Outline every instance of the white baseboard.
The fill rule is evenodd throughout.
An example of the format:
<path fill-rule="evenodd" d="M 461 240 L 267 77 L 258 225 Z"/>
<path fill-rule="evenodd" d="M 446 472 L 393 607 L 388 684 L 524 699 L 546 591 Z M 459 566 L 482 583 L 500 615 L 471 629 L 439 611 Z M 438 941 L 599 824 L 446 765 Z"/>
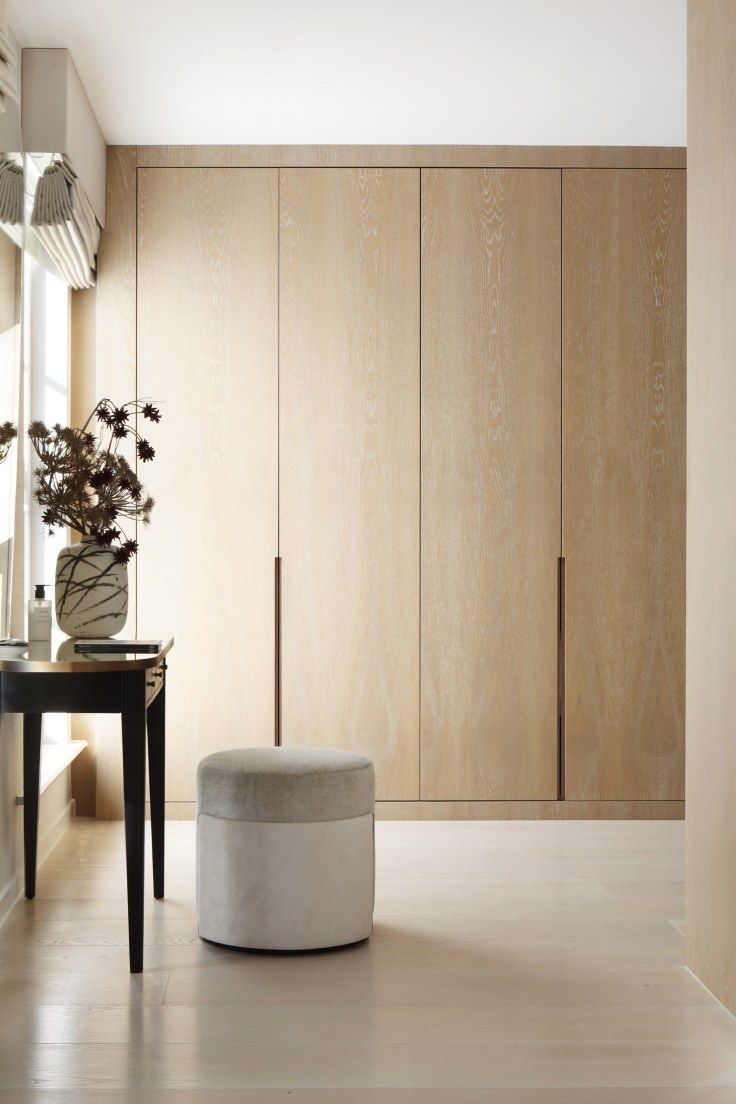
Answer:
<path fill-rule="evenodd" d="M 75 801 L 71 798 L 56 816 L 51 823 L 45 826 L 38 839 L 38 855 L 37 864 L 39 868 L 67 830 L 73 820 L 75 811 Z M 4 921 L 23 894 L 24 886 L 24 873 L 21 867 L 0 891 L 0 926 Z M 41 818 L 41 810 L 39 810 L 39 821 Z M 40 803 L 44 803 L 42 794 Z"/>

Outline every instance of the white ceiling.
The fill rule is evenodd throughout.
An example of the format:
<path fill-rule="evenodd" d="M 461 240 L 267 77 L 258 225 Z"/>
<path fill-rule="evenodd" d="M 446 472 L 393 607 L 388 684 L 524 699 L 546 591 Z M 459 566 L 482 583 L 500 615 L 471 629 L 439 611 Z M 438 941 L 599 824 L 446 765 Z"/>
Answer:
<path fill-rule="evenodd" d="M 684 145 L 686 141 L 686 0 L 367 0 L 73 0 L 9 0 L 10 24 L 24 46 L 69 47 L 109 143 L 411 143 Z"/>

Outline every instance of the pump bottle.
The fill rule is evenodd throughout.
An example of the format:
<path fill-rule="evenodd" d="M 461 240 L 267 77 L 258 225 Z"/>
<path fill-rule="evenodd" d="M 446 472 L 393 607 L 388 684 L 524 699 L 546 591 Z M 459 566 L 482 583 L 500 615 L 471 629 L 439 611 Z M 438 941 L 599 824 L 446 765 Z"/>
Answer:
<path fill-rule="evenodd" d="M 45 584 L 37 584 L 35 588 L 35 598 L 28 601 L 28 636 L 29 642 L 50 642 L 52 626 L 51 601 L 45 597 Z"/>

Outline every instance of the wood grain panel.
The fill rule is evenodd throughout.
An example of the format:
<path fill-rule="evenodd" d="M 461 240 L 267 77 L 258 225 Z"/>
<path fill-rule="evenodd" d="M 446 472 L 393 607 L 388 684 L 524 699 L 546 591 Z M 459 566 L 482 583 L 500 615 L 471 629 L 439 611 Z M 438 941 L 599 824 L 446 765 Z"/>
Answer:
<path fill-rule="evenodd" d="M 423 799 L 556 798 L 557 794 L 557 575 L 560 546 L 560 173 L 553 170 L 437 170 L 422 172 L 422 601 L 421 794 Z"/>
<path fill-rule="evenodd" d="M 95 392 L 96 384 L 93 368 L 96 361 L 96 287 L 83 290 L 72 290 L 70 294 L 70 365 L 69 414 L 71 426 L 82 426 L 97 400 Z M 94 715 L 76 714 L 71 717 L 71 739 L 87 740 L 87 746 L 71 763 L 71 790 L 75 803 L 75 816 L 94 817 L 96 813 L 96 791 L 97 765 L 95 759 L 96 726 L 111 722 L 101 715 L 97 722 Z M 136 593 L 132 590 L 133 602 Z"/>
<path fill-rule="evenodd" d="M 287 745 L 328 745 L 365 751 L 375 760 L 378 794 L 386 799 L 418 797 L 419 409 L 419 172 L 409 170 L 281 170 L 281 468 L 280 503 L 283 621 L 283 742 Z"/>
<path fill-rule="evenodd" d="M 70 414 L 73 424 L 82 424 L 96 403 L 105 395 L 116 402 L 127 402 L 136 395 L 136 185 L 137 147 L 110 147 L 107 154 L 106 195 L 107 226 L 101 236 L 98 257 L 96 289 L 75 293 L 72 314 L 72 351 L 70 378 Z M 73 771 L 73 794 L 79 801 L 80 810 L 91 809 L 93 800 L 97 817 L 116 819 L 123 815 L 120 722 L 118 717 L 79 715 L 72 718 L 73 738 L 88 740 L 88 757 L 94 761 L 94 776 L 90 769 Z M 124 635 L 135 635 L 136 562 L 134 558 L 128 569 L 131 600 Z"/>
<path fill-rule="evenodd" d="M 140 166 L 323 167 L 522 167 L 531 168 L 594 167 L 686 167 L 686 151 L 685 147 L 595 146 L 424 145 L 259 145 L 254 146 L 222 145 L 196 146 L 147 145 L 138 147 Z"/>
<path fill-rule="evenodd" d="M 176 643 L 169 666 L 167 705 L 167 796 L 175 801 L 193 798 L 196 764 L 203 755 L 226 747 L 273 744 L 273 567 L 277 546 L 277 387 L 278 179 L 276 170 L 150 170 L 140 170 L 138 209 L 138 395 L 161 400 L 162 434 L 155 462 L 142 472 L 158 501 L 149 530 L 139 532 L 138 613 L 140 631 L 173 634 Z"/>
<path fill-rule="evenodd" d="M 730 0 L 690 0 L 688 7 L 688 134 L 692 168 L 688 184 L 688 503 L 687 526 L 687 963 L 696 975 L 732 1012 L 736 1013 L 736 870 L 733 847 L 736 837 L 736 497 L 733 484 L 736 459 L 736 270 L 734 263 L 736 220 L 736 8 Z"/>
<path fill-rule="evenodd" d="M 574 170 L 563 173 L 563 543 L 566 560 L 566 797 L 582 799 L 680 799 L 683 795 L 684 747 L 685 447 L 685 174 L 677 170 L 599 171 Z"/>

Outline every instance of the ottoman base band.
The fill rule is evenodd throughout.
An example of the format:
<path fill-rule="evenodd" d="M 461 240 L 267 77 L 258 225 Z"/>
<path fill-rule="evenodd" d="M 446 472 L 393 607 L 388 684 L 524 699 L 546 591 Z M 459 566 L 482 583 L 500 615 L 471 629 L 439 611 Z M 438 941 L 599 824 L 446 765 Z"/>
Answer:
<path fill-rule="evenodd" d="M 227 819 L 200 812 L 197 817 L 197 892 L 199 933 L 204 939 L 227 946 L 263 950 L 311 950 L 345 945 L 367 939 L 371 935 L 374 892 L 374 817 L 369 813 L 348 819 L 303 823 L 280 823 Z"/>

